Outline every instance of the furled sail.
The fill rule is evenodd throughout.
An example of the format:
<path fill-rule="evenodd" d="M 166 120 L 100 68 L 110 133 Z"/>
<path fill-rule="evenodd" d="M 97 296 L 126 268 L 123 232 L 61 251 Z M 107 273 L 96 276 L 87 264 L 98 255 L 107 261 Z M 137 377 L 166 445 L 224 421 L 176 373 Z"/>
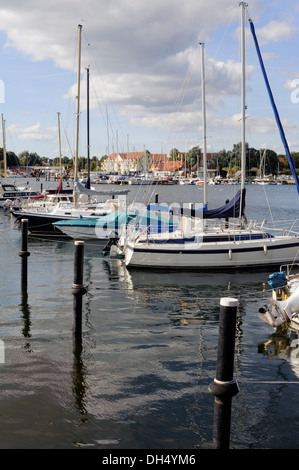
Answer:
<path fill-rule="evenodd" d="M 249 20 L 251 32 L 253 37 L 259 60 L 268 93 L 273 110 L 278 127 L 283 145 L 284 145 L 285 150 L 291 170 L 295 181 L 298 194 L 299 192 L 299 183 L 298 176 L 296 172 L 293 160 L 290 154 L 289 148 L 280 119 L 278 112 L 269 83 L 261 54 L 256 35 L 254 26 L 252 20 Z"/>
<path fill-rule="evenodd" d="M 207 219 L 216 219 L 237 218 L 245 216 L 245 204 L 246 188 L 238 191 L 234 197 L 227 203 L 219 208 L 207 210 L 206 208 L 197 209 L 193 209 L 183 208 L 180 211 L 182 215 L 189 217 L 193 217 Z"/>
<path fill-rule="evenodd" d="M 97 190 L 89 189 L 87 188 L 77 181 L 74 186 L 74 192 L 78 194 L 85 194 L 90 196 L 103 195 L 108 195 L 106 196 L 113 195 L 121 195 L 128 194 L 130 190 Z"/>
<path fill-rule="evenodd" d="M 203 219 L 228 218 L 238 218 L 244 216 L 245 206 L 245 202 L 246 188 L 238 191 L 234 197 L 228 203 L 221 207 L 214 209 L 203 211 Z"/>

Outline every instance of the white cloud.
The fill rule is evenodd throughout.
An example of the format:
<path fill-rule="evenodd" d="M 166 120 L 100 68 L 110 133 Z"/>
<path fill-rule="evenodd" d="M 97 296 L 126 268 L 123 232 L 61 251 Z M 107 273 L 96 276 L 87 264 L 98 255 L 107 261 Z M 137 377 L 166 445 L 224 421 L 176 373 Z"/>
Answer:
<path fill-rule="evenodd" d="M 287 21 L 281 21 L 273 20 L 263 27 L 257 29 L 257 34 L 262 43 L 275 42 L 280 42 L 284 40 L 287 40 L 292 38 L 296 30 L 296 28 Z"/>
<path fill-rule="evenodd" d="M 106 0 L 86 0 L 80 3 L 69 0 L 54 0 L 50 2 L 31 0 L 0 0 L 0 29 L 6 33 L 6 52 L 13 48 L 26 58 L 41 63 L 41 77 L 43 72 L 42 61 L 51 62 L 61 69 L 73 72 L 71 83 L 64 83 L 58 92 L 61 97 L 74 100 L 76 93 L 77 25 L 82 23 L 82 65 L 81 108 L 83 112 L 86 107 L 86 85 L 85 68 L 90 65 L 90 107 L 104 109 L 105 105 L 116 107 L 118 114 L 126 124 L 139 128 L 154 129 L 163 132 L 199 132 L 201 121 L 201 79 L 199 41 L 206 40 L 206 95 L 210 129 L 232 129 L 237 125 L 236 116 L 226 117 L 221 115 L 230 98 L 240 96 L 240 69 L 238 40 L 230 34 L 220 38 L 217 28 L 222 27 L 221 35 L 228 26 L 236 30 L 240 9 L 237 2 L 230 0 L 190 0 L 186 3 L 179 0 L 118 0 L 113 2 Z M 32 126 L 18 124 L 10 129 L 20 140 L 33 139 L 37 141 L 57 141 L 57 130 L 51 129 L 50 125 L 41 126 L 42 117 L 37 116 L 34 121 L 40 121 Z M 292 37 L 296 29 L 286 21 L 272 21 L 256 31 L 261 41 L 278 41 Z M 265 4 L 264 0 L 252 0 L 249 6 L 257 17 Z M 210 39 L 216 37 L 222 49 L 227 40 L 231 46 L 223 53 L 215 54 L 216 44 Z M 262 121 L 255 132 L 266 132 L 271 129 L 272 122 Z M 253 67 L 247 67 L 247 76 L 251 81 Z M 239 108 L 225 110 L 233 115 Z M 38 96 L 33 102 L 37 106 Z"/>
<path fill-rule="evenodd" d="M 55 142 L 57 139 L 57 128 L 48 128 L 42 129 L 41 125 L 39 122 L 31 126 L 25 128 L 21 128 L 14 124 L 7 127 L 7 133 L 11 135 L 16 136 L 19 140 L 24 141 L 51 141 Z M 54 133 L 56 133 L 55 135 L 54 137 Z"/>

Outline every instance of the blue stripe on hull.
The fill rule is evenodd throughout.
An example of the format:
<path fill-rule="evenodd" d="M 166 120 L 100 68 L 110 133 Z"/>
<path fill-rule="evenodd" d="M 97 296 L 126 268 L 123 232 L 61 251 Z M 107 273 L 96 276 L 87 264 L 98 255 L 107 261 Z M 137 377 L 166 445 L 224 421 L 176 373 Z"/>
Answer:
<path fill-rule="evenodd" d="M 133 252 L 144 253 L 152 253 L 185 254 L 219 254 L 228 252 L 228 248 L 224 249 L 202 250 L 203 249 L 193 250 L 187 250 L 189 249 L 183 250 L 179 249 L 175 250 L 159 249 L 150 248 L 146 250 L 142 248 L 135 247 Z M 237 253 L 252 252 L 263 251 L 265 247 L 261 246 L 260 247 L 244 248 L 240 248 L 232 249 L 232 254 Z M 298 246 L 299 248 L 299 239 L 298 242 L 292 244 L 284 245 L 271 246 L 267 246 L 267 250 L 274 250 L 290 248 Z"/>

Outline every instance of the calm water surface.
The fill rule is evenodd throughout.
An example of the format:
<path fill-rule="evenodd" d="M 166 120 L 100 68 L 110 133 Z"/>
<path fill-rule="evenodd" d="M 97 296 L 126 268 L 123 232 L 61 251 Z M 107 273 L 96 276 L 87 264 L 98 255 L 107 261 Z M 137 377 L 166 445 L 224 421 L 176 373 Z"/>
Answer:
<path fill-rule="evenodd" d="M 70 289 L 73 281 L 73 245 L 71 241 L 51 240 L 29 237 L 28 290 L 22 292 L 20 278 L 20 231 L 9 214 L 0 212 L 1 278 L 1 313 L 0 336 L 5 346 L 5 363 L 0 365 L 0 449 L 40 448 L 151 449 L 212 449 L 214 399 L 207 387 L 215 377 L 218 339 L 219 304 L 221 297 L 231 296 L 239 298 L 235 361 L 235 376 L 239 383 L 240 393 L 232 400 L 231 448 L 240 449 L 299 449 L 299 411 L 297 406 L 299 389 L 299 369 L 295 346 L 298 334 L 290 331 L 279 334 L 258 318 L 257 311 L 271 296 L 266 280 L 272 271 L 219 273 L 203 272 L 163 272 L 127 270 L 120 261 L 110 261 L 89 247 L 85 246 L 84 283 L 88 288 L 83 305 L 83 348 L 81 356 L 74 355 L 72 347 L 72 297 Z M 299 200 L 295 187 L 273 186 L 266 187 L 247 186 L 247 217 L 255 219 L 299 219 Z M 132 186 L 130 196 L 143 202 L 157 192 L 161 202 L 202 202 L 202 190 L 194 186 L 172 186 L 151 188 Z M 209 187 L 210 208 L 221 205 L 235 193 L 236 187 Z M 271 206 L 271 210 L 264 206 L 266 197 Z"/>

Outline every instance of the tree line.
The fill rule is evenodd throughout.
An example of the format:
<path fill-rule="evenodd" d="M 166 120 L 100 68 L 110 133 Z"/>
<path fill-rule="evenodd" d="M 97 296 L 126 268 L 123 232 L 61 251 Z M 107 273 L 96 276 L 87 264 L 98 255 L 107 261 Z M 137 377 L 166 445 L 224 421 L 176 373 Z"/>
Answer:
<path fill-rule="evenodd" d="M 291 172 L 286 155 L 278 154 L 274 151 L 270 149 L 257 149 L 250 147 L 248 143 L 245 144 L 246 164 L 246 170 L 247 174 L 254 173 L 264 175 L 290 174 Z M 240 141 L 239 143 L 233 145 L 233 149 L 228 151 L 224 149 L 212 155 L 207 164 L 208 168 L 218 169 L 219 173 L 225 172 L 232 176 L 240 170 L 241 166 L 241 151 L 242 145 Z M 188 168 L 193 168 L 199 162 L 201 162 L 202 152 L 199 146 L 195 146 L 187 152 L 181 152 L 174 147 L 170 152 L 170 156 L 172 160 L 181 160 L 181 153 Z M 295 168 L 299 173 L 299 152 L 291 152 Z"/>
<path fill-rule="evenodd" d="M 262 149 L 258 150 L 251 147 L 246 142 L 246 170 L 248 175 L 251 172 L 276 175 L 279 173 L 286 174 L 290 174 L 291 172 L 286 155 L 278 155 L 275 151 L 268 149 Z M 232 149 L 228 151 L 224 149 L 212 155 L 208 162 L 208 167 L 216 169 L 220 172 L 225 172 L 232 176 L 240 170 L 241 162 L 241 142 L 233 145 Z M 52 159 L 40 156 L 35 152 L 30 152 L 26 150 L 17 155 L 11 151 L 6 151 L 6 157 L 7 167 L 30 166 L 59 166 L 60 162 L 59 156 Z M 202 149 L 198 146 L 194 146 L 187 152 L 182 152 L 175 148 L 171 149 L 170 154 L 170 160 L 180 160 L 182 153 L 185 164 L 190 168 L 193 168 L 201 163 L 202 153 Z M 108 157 L 105 155 L 99 159 L 95 155 L 90 160 L 90 167 L 91 171 L 98 171 L 101 167 L 101 163 Z M 74 158 L 63 156 L 61 159 L 62 164 L 66 169 L 74 167 Z M 87 169 L 87 157 L 78 157 L 78 171 Z M 299 171 L 299 152 L 292 152 L 291 155 L 293 159 L 295 168 Z M 3 154 L 3 148 L 0 148 L 0 169 L 4 169 Z"/>
<path fill-rule="evenodd" d="M 49 159 L 46 157 L 41 157 L 35 152 L 23 151 L 17 155 L 11 151 L 6 151 L 6 161 L 7 167 L 16 167 L 23 166 L 21 167 L 44 166 L 60 166 L 60 158 L 56 157 L 53 159 Z M 91 171 L 96 171 L 103 159 L 107 158 L 106 155 L 99 159 L 94 155 L 90 160 L 90 165 Z M 62 165 L 67 168 L 74 168 L 74 159 L 66 156 L 62 156 L 61 161 Z M 78 167 L 79 171 L 82 170 L 87 169 L 87 157 L 78 157 Z M 0 169 L 4 168 L 3 152 L 3 148 L 0 148 Z"/>

